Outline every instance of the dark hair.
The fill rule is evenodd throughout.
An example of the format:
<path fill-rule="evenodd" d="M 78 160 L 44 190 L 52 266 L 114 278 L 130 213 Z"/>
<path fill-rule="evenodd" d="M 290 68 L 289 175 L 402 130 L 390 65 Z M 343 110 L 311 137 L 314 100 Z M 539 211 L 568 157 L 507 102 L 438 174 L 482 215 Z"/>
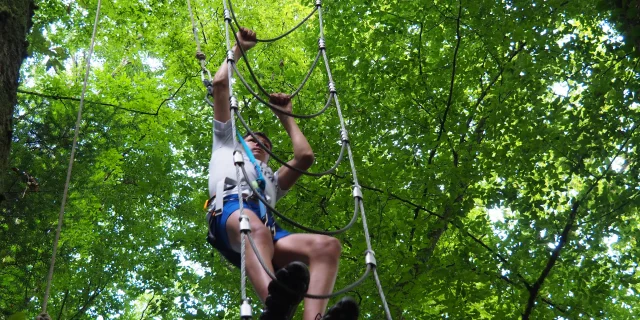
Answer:
<path fill-rule="evenodd" d="M 273 145 L 271 141 L 267 136 L 265 133 L 257 131 L 256 131 L 252 133 L 256 136 L 259 136 L 265 139 L 268 145 L 269 149 L 272 149 Z M 248 133 L 244 135 L 243 138 L 244 139 L 249 136 L 252 136 Z"/>

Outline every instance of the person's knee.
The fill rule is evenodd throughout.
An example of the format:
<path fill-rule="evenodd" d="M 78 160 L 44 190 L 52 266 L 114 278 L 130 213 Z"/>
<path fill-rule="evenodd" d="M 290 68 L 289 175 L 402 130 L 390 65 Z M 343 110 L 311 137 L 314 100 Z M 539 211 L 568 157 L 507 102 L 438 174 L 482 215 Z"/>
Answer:
<path fill-rule="evenodd" d="M 342 248 L 339 240 L 335 238 L 326 236 L 323 236 L 315 240 L 311 248 L 315 258 L 327 260 L 339 260 Z"/>
<path fill-rule="evenodd" d="M 273 241 L 272 234 L 269 228 L 268 228 L 258 220 L 259 221 L 251 221 L 251 234 L 254 239 L 259 242 L 265 242 L 272 243 Z"/>

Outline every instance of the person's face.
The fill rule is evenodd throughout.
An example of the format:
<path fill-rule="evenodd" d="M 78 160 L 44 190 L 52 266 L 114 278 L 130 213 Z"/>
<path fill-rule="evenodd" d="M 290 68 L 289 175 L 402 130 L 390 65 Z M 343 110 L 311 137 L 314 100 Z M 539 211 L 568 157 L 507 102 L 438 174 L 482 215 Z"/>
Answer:
<path fill-rule="evenodd" d="M 269 156 L 260 146 L 254 139 L 250 134 L 249 136 L 245 137 L 245 141 L 256 159 L 261 161 L 266 163 L 269 157 Z M 269 143 L 266 139 L 259 135 L 256 135 L 257 138 L 270 150 L 271 150 L 271 147 Z"/>

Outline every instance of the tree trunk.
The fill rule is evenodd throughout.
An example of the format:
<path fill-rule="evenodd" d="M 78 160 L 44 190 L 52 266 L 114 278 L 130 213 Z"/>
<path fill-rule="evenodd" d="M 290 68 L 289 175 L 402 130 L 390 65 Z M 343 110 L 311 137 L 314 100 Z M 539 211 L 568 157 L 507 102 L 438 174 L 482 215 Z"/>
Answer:
<path fill-rule="evenodd" d="M 9 172 L 9 156 L 12 137 L 12 118 L 17 99 L 17 92 L 20 66 L 27 55 L 27 45 L 26 36 L 32 24 L 32 18 L 35 7 L 33 0 L 4 0 L 0 5 L 0 203 L 4 198 L 3 193 L 7 191 Z"/>

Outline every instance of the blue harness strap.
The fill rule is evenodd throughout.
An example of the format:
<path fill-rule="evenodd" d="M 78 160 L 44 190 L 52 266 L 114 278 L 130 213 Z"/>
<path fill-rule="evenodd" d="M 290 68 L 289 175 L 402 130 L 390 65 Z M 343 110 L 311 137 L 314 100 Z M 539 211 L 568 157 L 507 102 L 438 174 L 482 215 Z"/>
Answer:
<path fill-rule="evenodd" d="M 247 183 L 251 183 L 260 193 L 262 197 L 266 199 L 264 192 L 266 186 L 266 182 L 263 175 L 262 170 L 257 160 L 251 151 L 243 138 L 238 131 L 236 131 L 239 141 L 240 141 L 247 156 L 253 165 L 255 169 L 257 175 L 257 179 Z M 267 209 L 265 205 L 262 201 L 258 201 L 260 208 L 260 218 L 268 225 Z"/>

